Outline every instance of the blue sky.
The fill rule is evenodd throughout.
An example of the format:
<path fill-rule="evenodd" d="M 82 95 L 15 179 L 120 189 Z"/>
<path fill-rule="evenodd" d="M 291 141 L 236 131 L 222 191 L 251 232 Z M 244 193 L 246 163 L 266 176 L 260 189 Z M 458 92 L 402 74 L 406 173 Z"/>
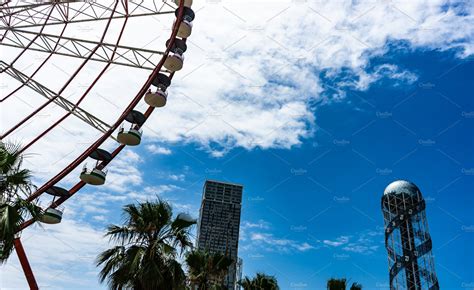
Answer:
<path fill-rule="evenodd" d="M 388 282 L 387 256 L 383 241 L 383 222 L 380 206 L 380 199 L 385 186 L 395 179 L 409 179 L 419 186 L 427 202 L 427 213 L 438 277 L 441 287 L 448 289 L 458 289 L 472 282 L 474 253 L 471 245 L 474 241 L 472 208 L 474 201 L 472 190 L 474 183 L 472 170 L 474 138 L 472 134 L 474 125 L 472 92 L 473 84 L 469 80 L 474 72 L 473 60 L 456 58 L 453 51 L 444 52 L 409 50 L 399 47 L 386 54 L 383 59 L 371 59 L 371 67 L 388 61 L 417 75 L 417 80 L 410 84 L 383 78 L 366 91 L 345 91 L 347 97 L 341 101 L 318 106 L 314 113 L 318 125 L 312 137 L 303 139 L 301 144 L 288 149 L 232 149 L 224 157 L 214 157 L 200 146 L 193 144 L 174 144 L 166 154 L 153 154 L 143 148 L 132 151 L 143 157 L 138 166 L 144 174 L 142 183 L 132 189 L 138 198 L 151 197 L 156 193 L 179 208 L 197 217 L 204 179 L 212 179 L 240 183 L 244 185 L 240 255 L 244 261 L 244 274 L 252 276 L 257 270 L 276 275 L 283 289 L 320 289 L 329 277 L 344 277 L 361 283 L 368 289 L 385 288 Z M 119 222 L 119 208 L 123 199 L 108 205 L 108 220 L 92 224 L 99 229 L 109 222 Z M 89 219 L 99 216 L 93 212 L 83 217 Z M 86 189 L 84 196 L 97 194 Z"/>
<path fill-rule="evenodd" d="M 395 179 L 409 179 L 419 186 L 428 202 L 427 211 L 437 272 L 441 287 L 448 289 L 458 289 L 470 283 L 473 277 L 473 257 L 472 208 L 474 201 L 472 194 L 473 179 L 472 172 L 474 139 L 472 110 L 474 106 L 472 95 L 473 84 L 469 80 L 474 72 L 472 61 L 455 59 L 452 52 L 409 51 L 404 48 L 391 51 L 382 59 L 372 59 L 373 65 L 388 61 L 417 74 L 418 80 L 410 85 L 383 79 L 366 91 L 347 91 L 347 100 L 318 107 L 314 113 L 319 127 L 313 137 L 303 140 L 302 144 L 289 149 L 252 150 L 236 149 L 221 158 L 213 158 L 193 145 L 173 147 L 174 154 L 153 158 L 145 164 L 150 171 L 167 171 L 185 175 L 184 181 L 173 183 L 183 189 L 164 194 L 169 198 L 195 206 L 199 203 L 202 185 L 205 178 L 236 182 L 244 185 L 242 224 L 243 224 L 240 254 L 244 260 L 244 273 L 250 275 L 260 270 L 277 276 L 283 289 L 301 288 L 316 289 L 324 286 L 324 281 L 331 277 L 344 277 L 360 282 L 369 289 L 384 286 L 388 280 L 387 257 L 383 242 L 383 221 L 380 208 L 380 198 L 385 186 Z"/>
<path fill-rule="evenodd" d="M 120 222 L 120 207 L 127 203 L 159 196 L 173 204 L 176 213 L 184 210 L 197 218 L 204 180 L 211 179 L 244 184 L 239 254 L 244 259 L 244 276 L 260 271 L 276 276 L 282 289 L 323 289 L 328 278 L 343 277 L 363 284 L 365 289 L 388 289 L 388 271 L 380 199 L 386 185 L 397 179 L 409 179 L 418 185 L 427 201 L 427 213 L 439 283 L 443 289 L 468 289 L 474 287 L 474 218 L 472 214 L 474 203 L 474 124 L 473 5 L 469 3 L 419 0 L 410 2 L 332 1 L 315 5 L 309 2 L 273 3 L 197 2 L 194 7 L 198 12 L 183 71 L 175 74 L 167 107 L 156 111 L 144 129 L 144 144 L 126 150 L 110 164 L 106 186 L 87 187 L 67 202 L 63 222 L 59 225 L 34 226 L 23 233 L 22 239 L 40 285 L 47 289 L 105 289 L 98 283 L 94 257 L 108 245 L 102 237 L 106 225 Z M 77 120 L 65 125 L 72 132 L 54 131 L 45 146 L 33 146 L 27 164 L 35 170 L 38 184 L 53 175 L 99 135 Z M 82 106 L 111 123 L 126 103 L 126 97 L 135 92 L 148 72 L 130 73 L 128 68 L 115 67 L 92 93 L 97 97 Z M 25 288 L 25 283 L 15 255 L 0 271 L 1 288 Z M 149 35 L 143 35 L 131 28 L 126 39 L 134 45 L 149 43 L 155 48 L 163 43 L 149 42 Z M 18 111 L 31 109 L 18 102 L 16 110 L 3 111 L 5 124 L 21 117 Z M 42 78 L 53 88 L 61 84 L 63 73 L 54 70 Z M 35 135 L 34 128 L 25 126 L 14 138 L 25 141 Z M 58 114 L 52 108 L 34 123 L 39 127 Z M 76 171 L 60 184 L 66 187 L 78 181 Z M 81 85 L 79 81 L 69 97 L 73 99 L 80 95 Z M 113 92 L 114 106 L 107 100 L 108 92 Z M 15 56 L 5 49 L 5 58 Z M 10 89 L 6 80 L 1 89 Z M 64 59 L 55 59 L 64 66 Z M 116 146 L 109 142 L 104 148 Z M 145 110 L 142 102 L 137 109 Z"/>

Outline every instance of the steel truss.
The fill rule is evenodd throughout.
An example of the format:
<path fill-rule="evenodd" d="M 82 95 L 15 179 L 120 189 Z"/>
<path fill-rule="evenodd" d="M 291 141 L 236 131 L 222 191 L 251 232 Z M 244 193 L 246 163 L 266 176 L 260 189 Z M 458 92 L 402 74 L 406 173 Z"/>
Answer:
<path fill-rule="evenodd" d="M 46 2 L 40 3 L 12 6 L 4 5 L 0 7 L 3 22 L 5 26 L 0 27 L 0 30 L 6 30 L 10 27 L 21 28 L 28 28 L 46 25 L 54 25 L 68 23 L 76 23 L 105 20 L 109 19 L 108 15 L 113 11 L 113 3 L 108 6 L 100 3 L 100 1 L 72 1 Z M 111 19 L 118 19 L 128 17 L 134 17 L 149 16 L 174 13 L 175 8 L 166 2 L 154 0 L 128 1 L 122 0 L 120 6 L 115 10 L 115 14 Z M 55 12 L 47 23 L 43 23 L 46 12 L 52 5 L 54 5 Z"/>
<path fill-rule="evenodd" d="M 60 181 L 74 169 L 102 144 L 125 119 L 128 114 L 135 108 L 161 70 L 165 61 L 166 57 L 170 52 L 176 38 L 180 22 L 182 21 L 183 15 L 184 1 L 182 0 L 178 11 L 177 20 L 173 26 L 173 29 L 170 37 L 171 41 L 167 43 L 167 46 L 163 56 L 139 91 L 128 106 L 124 110 L 120 117 L 116 121 L 109 130 L 66 167 L 60 172 L 39 188 L 26 200 L 32 201 L 42 195 L 46 190 Z M 54 202 L 50 207 L 55 208 L 60 205 L 68 199 L 85 185 L 84 181 L 80 181 L 69 190 L 70 195 L 62 197 Z M 120 145 L 111 153 L 112 159 L 126 146 L 124 145 Z M 104 168 L 109 164 L 110 160 L 105 160 L 98 164 L 96 168 L 100 169 Z M 29 226 L 35 222 L 32 218 L 21 225 L 21 230 Z M 154 107 L 150 106 L 144 114 L 146 119 L 152 114 Z M 169 77 L 173 78 L 174 73 L 171 73 Z"/>
<path fill-rule="evenodd" d="M 30 31 L 11 29 L 0 45 L 22 48 L 25 49 L 33 37 L 39 37 L 29 49 L 30 50 L 84 59 L 88 57 L 97 46 L 100 46 L 90 58 L 91 60 L 119 65 L 128 66 L 143 69 L 152 70 L 163 54 L 163 52 L 126 46 L 117 46 L 115 56 L 112 57 L 116 45 L 87 40 L 41 33 Z"/>
<path fill-rule="evenodd" d="M 385 223 L 385 245 L 388 253 L 389 261 L 389 268 L 390 290 L 398 289 L 417 290 L 425 289 L 432 290 L 439 290 L 439 284 L 435 273 L 432 252 L 432 241 L 428 231 L 425 210 L 426 204 L 419 191 L 415 194 L 412 192 L 404 192 L 400 194 L 387 194 L 382 197 L 382 207 Z"/>
<path fill-rule="evenodd" d="M 63 97 L 58 95 L 57 93 L 31 78 L 24 74 L 20 71 L 16 69 L 2 61 L 0 61 L 0 71 L 1 73 L 5 72 L 6 73 L 26 86 L 48 99 L 52 99 L 55 104 L 67 111 L 72 113 L 75 116 L 96 129 L 103 133 L 107 132 L 111 127 L 111 126 L 106 123 L 83 109 L 79 107 L 75 107 L 73 103 Z M 114 136 L 110 137 L 116 140 Z"/>
<path fill-rule="evenodd" d="M 113 15 L 115 14 L 115 10 L 118 6 L 118 0 L 114 1 L 113 10 L 111 14 L 110 12 L 109 18 L 102 35 L 97 45 L 91 50 L 89 54 L 82 63 L 71 76 L 65 84 L 56 95 L 43 104 L 38 108 L 14 126 L 5 132 L 1 137 L 2 139 L 6 137 L 17 129 L 28 120 L 55 100 L 57 99 L 92 57 L 100 47 L 100 43 L 102 43 L 106 35 L 111 23 Z M 22 148 L 22 152 L 25 150 L 41 138 L 50 130 L 56 126 L 69 115 L 73 112 L 68 110 L 67 114 L 57 121 L 45 131 L 38 136 L 32 141 Z M 77 108 L 80 103 L 86 96 L 90 90 L 100 77 L 99 75 L 94 82 L 90 86 L 76 104 L 74 104 L 74 108 Z M 29 42 L 28 46 L 23 49 L 22 53 L 27 49 L 29 49 L 31 44 L 35 42 L 39 36 L 39 33 Z M 119 38 L 120 40 L 120 37 L 126 24 L 128 18 L 125 18 Z M 107 68 L 111 63 L 106 63 Z M 48 20 L 51 15 L 51 13 L 48 14 Z M 118 46 L 119 39 L 115 45 Z M 104 72 L 105 68 L 104 68 L 100 75 Z M 53 3 L 53 5 L 57 5 L 57 3 Z M 56 48 L 57 44 L 56 42 L 55 46 Z M 115 53 L 113 53 L 112 56 L 113 57 Z M 12 64 L 8 65 L 12 67 Z M 42 27 L 44 28 L 44 24 Z"/>
<path fill-rule="evenodd" d="M 68 112 L 22 149 L 27 148 L 72 114 L 91 124 L 100 124 L 102 135 L 91 145 L 64 168 L 27 198 L 27 201 L 32 202 L 60 182 L 86 159 L 99 149 L 102 144 L 106 141 L 136 107 L 157 77 L 173 48 L 184 14 L 184 0 L 180 0 L 178 7 L 169 4 L 164 0 L 135 1 L 115 0 L 109 7 L 94 1 L 71 1 L 57 0 L 48 2 L 11 6 L 12 0 L 0 5 L 0 44 L 6 43 L 15 37 L 18 42 L 11 42 L 21 46 L 22 51 L 40 49 L 35 45 L 37 40 L 43 43 L 42 51 L 48 52 L 52 55 L 62 49 L 64 55 L 83 58 L 83 62 L 59 91 L 55 92 L 43 85 L 33 80 L 34 74 L 41 68 L 44 63 L 40 65 L 32 75 L 28 76 L 13 68 L 14 62 L 10 64 L 1 63 L 1 70 L 21 82 L 23 86 L 28 86 L 45 97 L 49 100 L 12 128 L 9 132 L 13 131 L 53 101 Z M 99 80 L 108 67 L 112 63 L 153 70 L 138 92 L 130 101 L 121 114 L 110 126 L 79 108 L 81 102 Z M 130 17 L 149 16 L 168 13 L 176 13 L 176 19 L 164 52 L 159 52 L 122 46 L 119 43 L 127 21 Z M 66 25 L 70 23 L 77 23 L 102 20 L 108 20 L 100 42 L 93 42 L 70 38 L 59 36 L 43 34 L 41 30 L 35 33 L 29 44 L 25 46 L 19 36 L 32 35 L 30 31 L 24 29 L 60 24 Z M 108 63 L 97 76 L 77 102 L 73 104 L 60 96 L 64 90 L 72 81 L 89 60 L 101 61 Z M 104 44 L 103 41 L 112 19 L 125 18 L 124 22 L 116 43 L 112 49 L 112 53 L 107 51 L 109 44 Z M 81 180 L 67 190 L 68 194 L 53 200 L 45 210 L 58 207 L 80 190 L 86 183 Z M 37 285 L 25 254 L 18 256 L 31 289 L 38 289 Z M 102 170 L 121 152 L 125 145 L 119 144 L 110 154 L 110 158 L 105 159 L 96 165 L 95 169 Z M 135 126 L 138 130 L 152 113 L 155 107 L 150 106 L 142 115 L 146 118 L 141 124 Z M 38 220 L 31 218 L 20 225 L 20 232 Z M 74 49 L 66 50 L 64 46 L 58 45 L 61 39 L 66 39 Z M 154 63 L 150 54 L 159 56 L 159 61 Z M 171 81 L 175 73 L 165 71 Z M 102 58 L 96 55 L 98 50 L 103 50 Z M 86 56 L 78 51 L 85 51 Z M 87 50 L 88 45 L 94 46 Z M 15 1 L 17 5 L 22 1 Z M 165 11 L 165 6 L 170 11 Z M 21 247 L 19 237 L 18 242 Z"/>
<path fill-rule="evenodd" d="M 105 19 L 109 19 L 109 24 L 112 19 L 121 18 L 129 19 L 129 17 L 162 14 L 171 12 L 176 13 L 176 19 L 170 37 L 171 41 L 166 43 L 166 50 L 162 53 L 146 50 L 141 51 L 152 52 L 161 56 L 159 62 L 154 65 L 152 72 L 137 94 L 114 123 L 110 126 L 101 121 L 89 114 L 85 114 L 82 119 L 91 117 L 103 126 L 102 129 L 106 129 L 102 136 L 65 168 L 55 176 L 36 190 L 27 200 L 32 201 L 36 199 L 41 195 L 49 188 L 60 181 L 82 162 L 104 142 L 119 126 L 124 121 L 126 117 L 136 106 L 148 89 L 158 74 L 164 70 L 171 80 L 175 74 L 162 69 L 166 58 L 170 52 L 174 44 L 178 31 L 179 26 L 183 18 L 184 12 L 184 0 L 180 1 L 177 12 L 176 7 L 165 2 L 161 4 L 159 9 L 154 0 L 152 4 L 153 9 L 150 8 L 144 9 L 144 1 L 138 2 L 122 0 L 120 2 L 127 11 L 127 4 L 132 4 L 133 8 L 123 14 L 115 13 L 119 6 L 115 0 L 116 5 L 113 8 L 97 4 L 88 2 L 82 5 L 87 5 L 96 4 L 107 11 L 112 11 L 109 17 L 98 15 L 95 13 L 97 17 L 81 20 L 75 19 L 68 22 L 61 21 L 57 23 L 49 21 L 41 24 L 37 23 L 33 24 L 30 23 L 29 27 L 59 24 L 64 24 L 73 22 L 94 21 Z M 56 93 L 37 82 L 30 77 L 18 72 L 10 65 L 3 63 L 1 68 L 14 78 L 19 79 L 26 85 L 33 88 L 35 91 L 45 93 L 48 97 L 49 101 L 53 102 L 53 98 L 65 100 L 59 96 L 64 88 L 60 92 Z M 49 7 L 60 4 L 65 5 L 70 9 L 70 4 L 74 1 L 63 1 L 59 2 L 34 4 L 14 7 L 9 7 L 6 5 L 0 7 L 0 12 L 11 18 L 29 9 L 33 9 L 39 16 L 42 20 L 44 17 L 44 12 L 39 13 L 38 10 L 47 11 L 45 6 Z M 85 185 L 84 181 L 80 181 L 69 190 L 70 195 L 58 199 L 50 205 L 51 209 L 57 207 L 68 199 Z M 78 104 L 74 104 L 74 109 L 70 110 L 71 106 L 70 102 L 62 103 L 62 107 L 68 108 L 68 112 L 73 112 L 79 109 Z M 120 145 L 111 153 L 112 159 L 126 146 Z M 29 220 L 21 225 L 21 230 L 34 223 L 36 220 Z M 79 71 L 89 59 L 90 61 L 95 51 L 93 50 L 78 69 Z M 143 115 L 147 118 L 152 114 L 154 108 L 150 106 Z M 101 169 L 107 166 L 110 160 L 100 162 L 96 168 Z M 160 11 L 165 6 L 169 7 L 174 11 L 166 12 Z M 93 42 L 96 46 L 95 50 L 98 50 L 103 42 Z M 7 30 L 12 31 L 25 26 L 16 26 Z M 130 49 L 130 47 L 120 47 L 118 43 L 114 46 L 118 49 L 121 48 Z M 90 89 L 100 77 L 99 75 L 91 85 Z M 70 82 L 77 72 L 76 71 L 66 85 Z M 145 10 L 144 13 L 136 12 L 140 10 Z M 63 118 L 53 125 L 57 125 Z M 64 37 L 55 37 L 60 40 Z M 107 65 L 112 64 L 108 60 Z M 33 13 L 28 13 L 29 17 Z M 51 37 L 51 35 L 46 35 L 46 37 Z M 83 97 L 87 95 L 87 90 Z M 14 23 L 10 20 L 9 24 Z M 6 17 L 2 19 L 5 22 Z"/>

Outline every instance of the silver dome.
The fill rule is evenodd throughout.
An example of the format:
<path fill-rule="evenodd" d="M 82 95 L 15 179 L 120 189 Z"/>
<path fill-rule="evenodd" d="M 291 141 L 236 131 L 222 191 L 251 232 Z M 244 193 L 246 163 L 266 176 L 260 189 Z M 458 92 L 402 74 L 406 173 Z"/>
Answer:
<path fill-rule="evenodd" d="M 408 181 L 402 180 L 398 180 L 389 184 L 384 191 L 384 195 L 393 194 L 398 194 L 405 193 L 409 194 L 416 195 L 420 192 L 417 186 L 413 183 Z"/>

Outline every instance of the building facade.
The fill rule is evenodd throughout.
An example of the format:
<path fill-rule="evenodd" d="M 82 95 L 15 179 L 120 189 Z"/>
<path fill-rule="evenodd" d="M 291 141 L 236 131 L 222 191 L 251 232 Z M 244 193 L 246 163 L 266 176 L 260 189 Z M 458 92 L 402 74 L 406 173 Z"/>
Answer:
<path fill-rule="evenodd" d="M 229 289 L 237 289 L 238 274 L 241 270 L 237 264 L 239 263 L 238 252 L 239 233 L 241 212 L 242 200 L 243 186 L 238 184 L 217 181 L 207 180 L 204 185 L 199 219 L 198 221 L 197 244 L 198 249 L 205 250 L 212 252 L 219 252 L 228 255 L 234 260 L 234 264 L 230 267 L 225 282 Z"/>

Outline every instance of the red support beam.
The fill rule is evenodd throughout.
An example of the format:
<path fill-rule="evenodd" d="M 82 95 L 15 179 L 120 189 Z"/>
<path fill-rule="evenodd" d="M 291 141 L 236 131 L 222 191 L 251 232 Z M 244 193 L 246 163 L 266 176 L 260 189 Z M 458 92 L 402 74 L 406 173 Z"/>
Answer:
<path fill-rule="evenodd" d="M 75 103 L 73 108 L 54 123 L 39 135 L 27 144 L 20 149 L 19 153 L 22 153 L 34 144 L 46 134 L 57 126 L 73 113 L 73 112 L 80 104 L 85 98 L 107 70 L 111 63 L 112 62 L 108 62 L 90 85 L 76 103 Z M 115 55 L 121 39 L 127 23 L 129 18 L 127 16 L 124 21 L 112 53 L 111 58 L 112 60 Z M 125 9 L 128 13 L 127 7 Z M 125 5 L 127 6 L 127 2 Z"/>
<path fill-rule="evenodd" d="M 179 26 L 183 18 L 184 12 L 184 0 L 181 0 L 178 12 L 177 19 L 174 24 L 172 33 L 166 50 L 162 58 L 135 97 L 125 109 L 122 114 L 111 127 L 111 128 L 98 139 L 79 156 L 60 172 L 55 176 L 36 190 L 36 191 L 28 197 L 27 201 L 31 201 L 37 198 L 50 187 L 57 183 L 73 170 L 104 142 L 123 121 L 129 112 L 133 110 L 145 94 L 152 83 L 153 79 L 157 76 L 161 69 L 172 46 L 177 35 Z M 30 219 L 30 220 L 22 224 L 21 229 L 23 229 L 34 221 Z M 107 161 L 104 166 L 108 163 Z"/>
<path fill-rule="evenodd" d="M 14 238 L 14 246 L 17 254 L 24 273 L 30 289 L 34 290 L 38 290 L 39 289 L 36 282 L 34 275 L 29 263 L 25 252 L 21 242 L 20 238 L 16 238 L 15 240 Z"/>
<path fill-rule="evenodd" d="M 162 58 L 153 71 L 141 89 L 116 122 L 108 131 L 70 164 L 54 177 L 50 180 L 41 186 L 38 190 L 28 197 L 27 201 L 31 201 L 37 198 L 47 189 L 66 176 L 84 160 L 88 157 L 91 152 L 99 147 L 112 133 L 120 124 L 124 120 L 127 115 L 138 103 L 151 85 L 152 81 L 160 71 L 177 35 L 178 29 L 183 17 L 184 0 L 181 0 L 178 13 L 177 20 L 174 25 L 171 37 L 166 50 Z M 86 184 L 82 181 L 80 181 L 69 190 L 70 195 L 61 197 L 52 204 L 51 207 L 55 208 L 63 203 L 78 191 Z M 20 225 L 20 231 L 33 224 L 35 220 L 30 218 L 29 220 Z M 119 154 L 126 145 L 119 145 L 112 153 L 112 159 Z M 150 106 L 144 114 L 147 119 L 153 112 L 154 108 Z M 104 168 L 110 161 L 103 161 L 96 167 L 100 169 Z M 171 73 L 170 78 L 173 78 L 174 73 Z"/>
<path fill-rule="evenodd" d="M 43 109 L 54 101 L 67 87 L 79 73 L 87 63 L 93 55 L 100 47 L 100 43 L 102 43 L 106 35 L 112 20 L 112 18 L 118 5 L 118 0 L 116 0 L 115 5 L 103 32 L 101 39 L 99 40 L 99 44 L 95 46 L 95 48 L 91 51 L 89 55 L 71 76 L 58 93 L 58 95 L 50 99 L 39 107 L 18 123 L 1 135 L 0 139 L 3 139 L 16 130 L 22 125 Z"/>

